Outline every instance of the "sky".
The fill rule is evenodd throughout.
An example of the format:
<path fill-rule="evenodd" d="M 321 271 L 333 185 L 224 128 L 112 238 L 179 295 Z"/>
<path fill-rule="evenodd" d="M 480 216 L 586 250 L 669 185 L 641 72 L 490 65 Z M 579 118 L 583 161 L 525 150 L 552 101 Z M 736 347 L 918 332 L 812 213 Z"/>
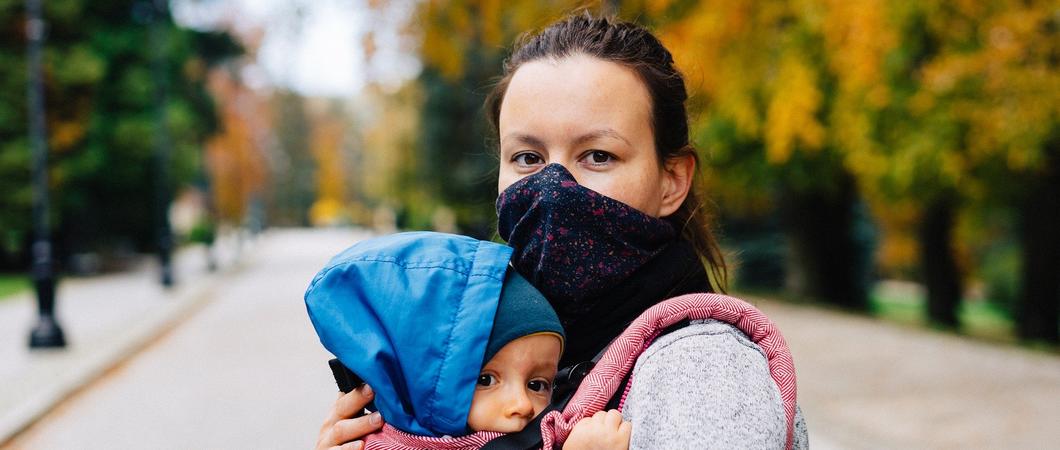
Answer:
<path fill-rule="evenodd" d="M 384 87 L 395 86 L 417 74 L 420 67 L 417 58 L 403 47 L 399 30 L 414 6 L 414 0 L 388 2 L 384 10 L 370 10 L 364 0 L 170 0 L 175 20 L 182 25 L 202 29 L 231 28 L 241 35 L 249 35 L 255 29 L 262 31 L 262 42 L 256 62 L 245 67 L 243 73 L 245 82 L 252 87 L 262 88 L 272 86 L 288 87 L 306 96 L 339 97 L 353 97 L 370 81 L 380 82 Z M 362 43 L 367 31 L 372 31 L 378 49 L 370 61 L 366 59 Z"/>

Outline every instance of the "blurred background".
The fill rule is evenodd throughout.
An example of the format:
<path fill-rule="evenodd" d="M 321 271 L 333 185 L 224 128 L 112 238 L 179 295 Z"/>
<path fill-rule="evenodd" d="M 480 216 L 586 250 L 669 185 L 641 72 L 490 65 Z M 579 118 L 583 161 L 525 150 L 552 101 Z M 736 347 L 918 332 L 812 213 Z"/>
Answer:
<path fill-rule="evenodd" d="M 134 279 L 159 279 L 170 288 L 144 291 L 143 297 L 193 297 L 185 311 L 115 359 L 129 365 L 226 300 L 245 301 L 233 286 L 289 283 L 282 321 L 294 316 L 307 348 L 320 352 L 300 306 L 300 291 L 327 257 L 368 234 L 428 228 L 495 240 L 496 165 L 481 106 L 514 40 L 580 7 L 641 23 L 658 33 L 687 77 L 692 137 L 704 166 L 703 194 L 710 200 L 731 269 L 732 292 L 759 301 L 788 334 L 808 397 L 800 401 L 823 447 L 969 446 L 970 440 L 922 441 L 940 428 L 885 429 L 887 419 L 853 421 L 834 383 L 851 366 L 879 375 L 867 348 L 831 367 L 821 347 L 880 331 L 913 342 L 887 365 L 939 341 L 940 348 L 920 355 L 933 363 L 965 350 L 974 356 L 939 373 L 966 372 L 997 380 L 1047 404 L 1060 403 L 1060 72 L 1060 6 L 1055 1 L 725 0 L 614 0 L 590 2 L 523 0 L 168 0 L 43 0 L 40 23 L 22 0 L 0 0 L 0 313 L 22 304 L 9 345 L 23 349 L 35 312 L 34 280 L 40 280 L 40 242 L 49 242 L 53 272 L 64 276 L 56 300 L 58 318 L 75 349 L 74 316 L 63 312 L 95 283 L 111 283 L 90 310 L 106 310 Z M 1044 440 L 1015 441 L 1032 446 L 1057 439 L 1057 407 L 1024 406 L 1017 423 L 1033 416 L 1054 426 L 1014 425 L 994 433 L 1007 438 L 1030 430 Z M 34 441 L 49 405 L 10 429 L 25 448 L 63 447 L 65 441 Z M 327 413 L 330 375 L 313 370 L 316 399 L 299 419 L 316 425 Z M 34 177 L 34 118 L 40 120 L 47 167 L 43 177 Z M 1039 368 L 1024 379 L 1007 379 L 1010 356 Z M 11 374 L 43 363 L 33 354 L 8 358 Z M 922 425 L 979 407 L 964 404 L 916 420 Z M 821 317 L 877 331 L 829 332 Z M 33 63 L 33 24 L 42 24 L 39 71 Z M 943 433 L 949 439 L 990 423 L 986 418 Z M 912 382 L 900 384 L 893 393 L 939 392 Z M 310 426 L 291 441 L 310 446 L 316 431 Z M 1001 351 L 996 372 L 974 365 Z M 893 405 L 897 418 L 930 402 Z M 48 194 L 45 212 L 33 205 L 42 184 Z M 969 397 L 976 380 L 967 380 L 953 398 Z M 34 86 L 39 86 L 43 109 L 33 109 Z M 98 385 L 97 376 L 86 376 L 77 389 Z M 138 313 L 113 323 L 126 330 Z M 202 447 L 233 448 L 210 440 Z"/>

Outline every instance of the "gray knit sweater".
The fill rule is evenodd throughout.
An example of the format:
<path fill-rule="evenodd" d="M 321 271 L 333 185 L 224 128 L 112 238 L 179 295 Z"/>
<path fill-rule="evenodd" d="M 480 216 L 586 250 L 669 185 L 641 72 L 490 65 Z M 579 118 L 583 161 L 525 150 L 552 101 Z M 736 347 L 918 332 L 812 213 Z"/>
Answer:
<path fill-rule="evenodd" d="M 786 422 L 779 390 L 771 377 L 764 352 L 734 326 L 714 320 L 694 321 L 688 326 L 665 335 L 653 342 L 637 360 L 622 415 L 633 424 L 630 449 L 783 449 L 786 437 Z M 796 409 L 794 449 L 808 449 L 807 430 L 801 412 Z"/>

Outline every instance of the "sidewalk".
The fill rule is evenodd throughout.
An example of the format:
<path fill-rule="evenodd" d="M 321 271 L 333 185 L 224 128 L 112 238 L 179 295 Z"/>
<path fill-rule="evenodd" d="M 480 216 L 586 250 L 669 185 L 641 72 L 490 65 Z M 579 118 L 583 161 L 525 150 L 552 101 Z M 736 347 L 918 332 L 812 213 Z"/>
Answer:
<path fill-rule="evenodd" d="M 0 446 L 30 425 L 65 398 L 131 356 L 206 303 L 217 280 L 240 267 L 239 259 L 246 257 L 250 247 L 244 244 L 242 250 L 234 238 L 219 240 L 215 248 L 219 270 L 208 273 L 205 248 L 198 246 L 182 249 L 174 255 L 175 286 L 167 291 L 158 281 L 159 271 L 156 259 L 149 259 L 133 271 L 87 278 L 68 278 L 58 281 L 56 315 L 67 340 L 66 349 L 29 351 L 28 334 L 37 317 L 36 295 L 31 291 L 0 301 Z"/>
<path fill-rule="evenodd" d="M 798 376 L 798 399 L 807 422 L 813 449 L 925 449 L 1033 449 L 1056 448 L 1060 442 L 1060 356 L 1012 346 L 988 343 L 947 333 L 887 323 L 865 317 L 824 309 L 749 298 L 780 327 L 791 349 Z"/>
<path fill-rule="evenodd" d="M 64 402 L 0 449 L 9 450 L 65 449 L 140 449 L 165 450 L 292 449 L 312 447 L 321 423 L 338 393 L 326 361 L 331 357 L 320 344 L 307 315 L 302 296 L 310 280 L 331 256 L 368 235 L 362 231 L 347 229 L 269 229 L 239 269 L 209 289 L 209 300 L 190 317 Z"/>

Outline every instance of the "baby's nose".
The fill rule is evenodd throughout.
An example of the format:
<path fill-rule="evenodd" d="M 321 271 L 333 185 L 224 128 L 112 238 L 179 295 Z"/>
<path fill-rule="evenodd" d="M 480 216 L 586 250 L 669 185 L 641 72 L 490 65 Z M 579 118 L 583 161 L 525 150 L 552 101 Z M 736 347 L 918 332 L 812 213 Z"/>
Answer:
<path fill-rule="evenodd" d="M 517 392 L 512 394 L 509 399 L 509 406 L 508 417 L 521 417 L 529 419 L 533 417 L 533 405 L 529 397 L 524 390 L 520 389 Z"/>

